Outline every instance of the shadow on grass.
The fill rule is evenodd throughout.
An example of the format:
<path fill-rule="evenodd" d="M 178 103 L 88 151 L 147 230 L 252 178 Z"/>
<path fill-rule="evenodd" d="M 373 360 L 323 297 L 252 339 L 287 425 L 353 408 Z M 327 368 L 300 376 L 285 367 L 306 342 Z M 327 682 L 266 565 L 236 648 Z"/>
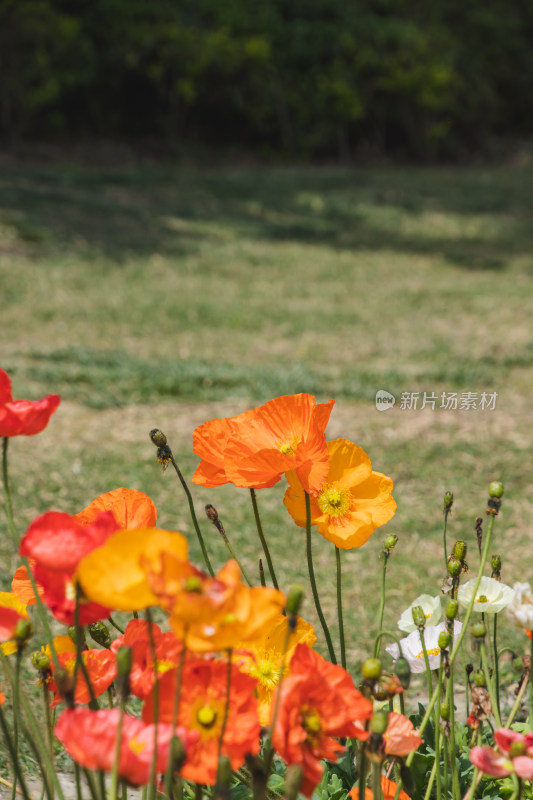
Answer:
<path fill-rule="evenodd" d="M 441 256 L 450 263 L 469 270 L 503 270 L 511 257 L 530 253 L 533 245 L 533 229 L 530 223 L 533 210 L 533 169 L 384 169 L 380 170 L 300 169 L 246 169 L 197 172 L 172 165 L 91 169 L 76 166 L 56 165 L 47 167 L 7 167 L 0 178 L 0 226 L 10 234 L 0 246 L 16 252 L 17 246 L 37 255 L 58 248 L 82 257 L 102 256 L 119 265 L 126 257 L 151 255 L 178 256 L 196 251 L 206 242 L 249 239 L 306 243 L 347 250 L 393 251 Z"/>

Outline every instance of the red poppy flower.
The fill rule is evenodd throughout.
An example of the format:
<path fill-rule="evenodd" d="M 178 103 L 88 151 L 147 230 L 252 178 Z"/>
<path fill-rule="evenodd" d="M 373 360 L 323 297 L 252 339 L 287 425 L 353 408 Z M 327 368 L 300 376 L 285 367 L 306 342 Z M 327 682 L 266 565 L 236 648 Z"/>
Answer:
<path fill-rule="evenodd" d="M 7 373 L 0 369 L 0 437 L 10 437 L 20 435 L 34 435 L 39 433 L 47 426 L 50 417 L 56 410 L 60 402 L 60 397 L 56 395 L 49 395 L 37 401 L 20 400 L 12 400 L 11 381 Z"/>
<path fill-rule="evenodd" d="M 18 623 L 21 620 L 29 618 L 18 612 L 15 608 L 11 608 L 3 606 L 0 606 L 0 642 L 7 642 L 12 638 Z"/>
<path fill-rule="evenodd" d="M 116 654 L 106 649 L 92 649 L 83 651 L 82 656 L 93 692 L 94 697 L 98 697 L 107 690 L 117 675 Z M 74 698 L 76 703 L 84 704 L 90 702 L 91 694 L 81 667 L 77 670 Z M 75 670 L 76 652 L 58 653 L 58 660 L 60 665 L 73 675 Z M 62 698 L 52 676 L 49 687 L 56 695 L 51 705 L 55 706 L 61 702 Z M 51 662 L 52 672 L 56 671 L 53 662 Z"/>
<path fill-rule="evenodd" d="M 79 707 L 74 709 L 66 709 L 61 715 L 55 727 L 55 735 L 75 762 L 88 769 L 95 769 L 110 772 L 114 764 L 117 733 L 120 715 L 120 709 L 104 709 L 95 711 Z M 154 724 L 147 724 L 125 713 L 123 720 L 118 776 L 136 787 L 149 782 L 154 749 Z M 168 762 L 172 732 L 172 725 L 158 724 L 156 773 L 160 774 L 164 772 Z M 191 738 L 185 731 L 179 729 L 175 732 L 180 736 L 186 748 Z"/>
<path fill-rule="evenodd" d="M 323 772 L 322 759 L 336 761 L 345 748 L 339 743 L 338 738 L 343 737 L 365 739 L 369 736 L 363 725 L 372 713 L 372 704 L 355 688 L 351 676 L 341 667 L 333 665 L 303 643 L 299 644 L 290 663 L 291 674 L 283 681 L 277 720 L 273 736 L 273 745 L 288 764 L 296 763 L 302 767 L 304 775 L 301 792 L 309 797 L 321 779 Z"/>
<path fill-rule="evenodd" d="M 133 651 L 133 660 L 130 678 L 131 693 L 144 700 L 152 691 L 155 679 L 154 672 L 154 665 L 150 640 L 148 623 L 144 620 L 134 619 L 129 622 L 123 635 L 114 640 L 111 645 L 111 649 L 115 654 L 121 646 L 130 646 Z M 158 625 L 154 623 L 152 627 L 152 635 L 155 646 L 157 665 L 157 669 L 159 676 L 171 669 L 175 669 L 178 665 L 183 645 L 172 632 L 162 633 Z"/>
<path fill-rule="evenodd" d="M 140 491 L 123 488 L 118 488 L 99 496 L 74 517 L 80 522 L 85 525 L 93 522 L 99 513 L 105 511 L 112 512 L 117 524 L 120 529 L 150 528 L 155 526 L 157 518 L 157 510 L 154 503 L 147 495 Z"/>
<path fill-rule="evenodd" d="M 281 477 L 283 473 L 294 470 L 306 490 L 312 494 L 319 491 L 327 476 L 329 465 L 329 457 L 324 434 L 334 401 L 323 404 L 316 404 L 315 398 L 307 393 L 275 398 L 260 407 L 231 418 L 215 419 L 200 426 L 193 432 L 193 451 L 203 459 L 193 477 L 195 483 L 206 486 L 217 486 L 229 482 L 244 488 L 263 488 L 273 486 Z"/>
<path fill-rule="evenodd" d="M 73 578 L 78 564 L 84 556 L 104 543 L 117 528 L 117 524 L 111 512 L 100 513 L 92 524 L 84 525 L 66 513 L 50 511 L 39 516 L 32 522 L 22 540 L 19 553 L 34 560 L 33 573 L 37 581 L 43 588 L 44 600 L 56 618 L 68 625 L 74 624 L 75 600 L 76 593 Z M 80 624 L 85 625 L 109 616 L 110 610 L 95 603 L 82 602 L 80 604 Z"/>
<path fill-rule="evenodd" d="M 186 659 L 182 675 L 181 697 L 178 720 L 181 726 L 198 736 L 198 740 L 187 748 L 187 759 L 182 771 L 183 778 L 202 784 L 214 785 L 217 773 L 219 744 L 227 701 L 228 667 L 224 662 L 192 657 Z M 233 769 L 238 769 L 244 761 L 246 754 L 258 754 L 260 727 L 257 714 L 257 702 L 254 692 L 256 680 L 242 673 L 232 664 L 231 669 L 229 706 L 221 753 L 229 757 Z M 171 723 L 176 689 L 177 669 L 162 676 L 159 686 L 159 720 L 165 723 Z M 150 722 L 153 718 L 153 695 L 149 696 L 143 709 L 143 721 Z"/>

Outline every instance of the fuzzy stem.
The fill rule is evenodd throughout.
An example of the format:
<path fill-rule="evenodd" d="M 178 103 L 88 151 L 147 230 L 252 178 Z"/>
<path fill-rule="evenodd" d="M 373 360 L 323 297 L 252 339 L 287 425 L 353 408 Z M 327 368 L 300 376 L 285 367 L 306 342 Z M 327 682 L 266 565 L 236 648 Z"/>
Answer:
<path fill-rule="evenodd" d="M 346 669 L 346 657 L 345 638 L 343 618 L 342 595 L 342 579 L 341 562 L 340 549 L 336 546 L 335 546 L 337 574 L 337 604 L 338 614 L 339 632 L 341 656 L 341 664 L 344 669 Z"/>
<path fill-rule="evenodd" d="M 173 455 L 171 455 L 171 462 L 177 474 L 187 497 L 191 517 L 197 536 L 208 571 L 211 576 L 214 577 L 214 571 L 210 561 L 202 534 L 199 526 L 194 507 L 193 499 L 187 484 L 175 460 Z"/>
<path fill-rule="evenodd" d="M 267 562 L 272 582 L 275 588 L 279 590 L 279 587 L 269 549 L 263 531 L 259 513 L 255 491 L 256 490 L 250 487 L 250 492 L 256 526 L 258 533 Z"/>
<path fill-rule="evenodd" d="M 321 606 L 318 593 L 315 577 L 312 556 L 311 520 L 310 501 L 309 493 L 305 492 L 306 514 L 306 520 L 307 560 L 311 586 L 316 609 L 326 640 L 329 653 L 330 659 L 333 664 L 337 664 L 337 660 L 335 654 L 331 637 Z"/>

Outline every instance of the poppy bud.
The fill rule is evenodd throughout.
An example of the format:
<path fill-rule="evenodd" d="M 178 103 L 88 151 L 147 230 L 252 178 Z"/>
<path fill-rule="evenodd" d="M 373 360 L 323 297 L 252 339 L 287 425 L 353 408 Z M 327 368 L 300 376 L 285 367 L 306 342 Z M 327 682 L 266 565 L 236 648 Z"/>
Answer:
<path fill-rule="evenodd" d="M 167 439 L 165 435 L 160 429 L 154 428 L 149 433 L 151 439 L 155 446 L 160 447 L 164 447 L 167 443 Z"/>
<path fill-rule="evenodd" d="M 451 641 L 451 636 L 448 631 L 440 631 L 438 638 L 438 645 L 441 650 L 445 650 L 448 648 Z"/>
<path fill-rule="evenodd" d="M 186 756 L 186 752 L 184 744 L 182 740 L 178 735 L 172 736 L 171 745 L 172 772 L 179 772 L 184 764 Z"/>
<path fill-rule="evenodd" d="M 39 651 L 34 651 L 31 655 L 31 661 L 34 668 L 40 672 L 48 672 L 50 669 L 50 660 L 48 656 L 41 650 Z"/>
<path fill-rule="evenodd" d="M 98 621 L 88 625 L 89 634 L 95 642 L 105 648 L 109 648 L 111 643 L 111 637 L 109 631 L 103 622 Z"/>
<path fill-rule="evenodd" d="M 448 561 L 447 568 L 449 573 L 452 577 L 456 577 L 460 575 L 463 566 L 461 561 L 455 558 L 456 557 L 451 557 Z"/>
<path fill-rule="evenodd" d="M 210 521 L 215 522 L 218 520 L 218 513 L 216 509 L 213 505 L 209 504 L 208 503 L 205 507 L 205 511 L 206 515 Z"/>
<path fill-rule="evenodd" d="M 387 729 L 388 723 L 388 711 L 382 710 L 374 712 L 371 718 L 369 725 L 369 729 L 371 733 L 376 734 L 383 735 Z"/>
<path fill-rule="evenodd" d="M 499 499 L 503 496 L 504 492 L 504 487 L 502 481 L 492 481 L 489 485 L 488 491 L 489 493 L 489 497 Z"/>
<path fill-rule="evenodd" d="M 297 615 L 300 611 L 304 596 L 305 590 L 303 586 L 299 584 L 293 584 L 290 588 L 288 592 L 286 604 L 286 611 L 288 615 Z"/>
<path fill-rule="evenodd" d="M 25 618 L 22 618 L 17 621 L 12 637 L 13 640 L 16 644 L 19 650 L 24 646 L 31 636 L 33 632 L 33 629 L 30 620 Z"/>
<path fill-rule="evenodd" d="M 219 759 L 217 777 L 217 785 L 219 788 L 223 787 L 228 789 L 231 784 L 233 776 L 233 772 L 229 756 L 221 755 Z"/>
<path fill-rule="evenodd" d="M 486 635 L 487 631 L 485 623 L 480 621 L 473 624 L 471 628 L 472 635 L 476 638 L 483 639 Z"/>
<path fill-rule="evenodd" d="M 74 680 L 74 676 L 66 668 L 61 667 L 54 672 L 54 679 L 59 692 L 62 697 L 69 708 L 74 708 L 75 703 L 74 698 L 74 691 L 75 687 Z"/>
<path fill-rule="evenodd" d="M 466 555 L 467 550 L 467 546 L 465 542 L 461 540 L 455 542 L 453 554 L 454 558 L 460 561 L 463 561 Z"/>
<path fill-rule="evenodd" d="M 411 676 L 411 670 L 408 661 L 404 657 L 400 656 L 396 662 L 395 669 L 395 673 L 398 678 L 403 689 L 408 689 L 410 684 Z"/>
<path fill-rule="evenodd" d="M 445 613 L 447 620 L 451 621 L 455 619 L 457 615 L 459 606 L 457 599 L 450 598 L 446 606 Z"/>
<path fill-rule="evenodd" d="M 368 680 L 377 680 L 381 677 L 382 668 L 381 661 L 377 658 L 368 658 L 363 664 L 362 669 L 362 673 L 364 678 Z"/>
<path fill-rule="evenodd" d="M 486 685 L 486 681 L 484 673 L 482 669 L 479 669 L 474 672 L 474 681 L 476 686 L 484 687 Z"/>
<path fill-rule="evenodd" d="M 117 674 L 128 677 L 131 672 L 133 661 L 133 648 L 128 646 L 122 646 L 118 648 L 116 655 Z"/>
<path fill-rule="evenodd" d="M 414 606 L 412 609 L 412 615 L 414 623 L 418 628 L 425 628 L 426 618 L 424 612 L 421 606 Z"/>
<path fill-rule="evenodd" d="M 398 539 L 398 537 L 397 536 L 393 534 L 389 534 L 386 538 L 384 544 L 384 549 L 389 553 L 390 553 L 397 543 Z"/>
<path fill-rule="evenodd" d="M 446 491 L 444 495 L 444 511 L 451 511 L 453 505 L 454 497 L 452 492 L 450 491 Z"/>
<path fill-rule="evenodd" d="M 294 763 L 288 766 L 287 769 L 285 779 L 285 787 L 284 796 L 285 800 L 297 800 L 298 795 L 303 778 L 303 770 L 300 764 Z"/>
<path fill-rule="evenodd" d="M 448 720 L 449 718 L 449 707 L 448 703 L 444 702 L 443 701 L 440 705 L 439 709 L 440 717 L 444 720 Z"/>

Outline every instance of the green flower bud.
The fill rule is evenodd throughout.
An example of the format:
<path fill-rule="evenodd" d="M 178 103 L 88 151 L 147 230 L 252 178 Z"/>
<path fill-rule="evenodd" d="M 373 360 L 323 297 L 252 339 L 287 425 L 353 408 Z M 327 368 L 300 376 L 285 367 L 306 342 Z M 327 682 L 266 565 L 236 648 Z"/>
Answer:
<path fill-rule="evenodd" d="M 448 720 L 449 718 L 450 711 L 449 706 L 447 702 L 442 702 L 440 705 L 439 709 L 440 717 L 444 720 Z"/>
<path fill-rule="evenodd" d="M 440 631 L 438 638 L 438 645 L 441 650 L 445 650 L 449 647 L 451 640 L 451 634 L 447 631 Z"/>
<path fill-rule="evenodd" d="M 155 446 L 160 447 L 164 447 L 167 443 L 167 438 L 161 430 L 155 428 L 150 431 L 149 435 L 151 439 Z"/>
<path fill-rule="evenodd" d="M 502 481 L 492 481 L 489 485 L 488 491 L 489 493 L 489 497 L 499 499 L 503 496 L 504 492 L 504 487 Z"/>
<path fill-rule="evenodd" d="M 450 598 L 447 603 L 445 611 L 445 615 L 448 620 L 453 620 L 457 617 L 459 606 L 458 602 L 455 598 Z"/>
<path fill-rule="evenodd" d="M 473 624 L 471 628 L 472 635 L 476 638 L 485 638 L 487 631 L 485 623 L 480 621 Z"/>
<path fill-rule="evenodd" d="M 75 691 L 74 676 L 66 669 L 61 667 L 54 672 L 54 679 L 59 692 L 69 708 L 74 708 L 74 689 Z"/>
<path fill-rule="evenodd" d="M 411 670 L 408 661 L 404 657 L 400 656 L 397 660 L 395 666 L 395 673 L 398 678 L 403 689 L 408 689 L 410 684 L 411 676 Z"/>
<path fill-rule="evenodd" d="M 461 540 L 455 542 L 453 555 L 456 560 L 462 561 L 466 558 L 467 546 L 465 542 Z"/>
<path fill-rule="evenodd" d="M 519 656 L 518 656 L 513 659 L 512 664 L 513 671 L 516 673 L 522 673 L 524 668 L 523 662 L 521 657 Z"/>
<path fill-rule="evenodd" d="M 371 733 L 374 734 L 383 735 L 387 729 L 388 723 L 388 711 L 382 710 L 374 712 L 370 720 L 369 727 Z"/>
<path fill-rule="evenodd" d="M 502 563 L 500 555 L 496 554 L 493 554 L 491 558 L 491 567 L 494 572 L 500 572 Z"/>
<path fill-rule="evenodd" d="M 362 669 L 362 673 L 364 678 L 368 680 L 377 680 L 380 678 L 382 671 L 382 667 L 381 662 L 379 658 L 368 658 L 364 663 Z"/>
<path fill-rule="evenodd" d="M 449 574 L 453 577 L 458 577 L 461 572 L 463 567 L 462 562 L 454 557 L 451 557 L 448 561 L 447 568 Z"/>
<path fill-rule="evenodd" d="M 217 786 L 222 787 L 230 787 L 233 777 L 233 772 L 229 756 L 221 755 L 218 763 L 217 782 Z"/>
<path fill-rule="evenodd" d="M 303 586 L 299 584 L 293 584 L 288 591 L 286 609 L 287 614 L 292 615 L 297 615 L 300 611 L 304 596 L 305 590 Z"/>
<path fill-rule="evenodd" d="M 425 627 L 426 620 L 424 612 L 421 606 L 414 606 L 412 609 L 412 615 L 414 623 L 419 629 Z"/>
<path fill-rule="evenodd" d="M 184 764 L 186 756 L 185 746 L 182 740 L 178 735 L 172 736 L 171 746 L 172 772 L 179 772 Z"/>
<path fill-rule="evenodd" d="M 12 638 L 19 649 L 23 647 L 32 636 L 33 630 L 30 620 L 26 618 L 22 618 L 17 621 Z"/>
<path fill-rule="evenodd" d="M 49 657 L 42 651 L 34 651 L 31 655 L 31 662 L 33 667 L 37 670 L 41 672 L 46 672 L 50 670 L 51 665 Z"/>
<path fill-rule="evenodd" d="M 444 511 L 451 511 L 451 509 L 453 505 L 454 497 L 452 492 L 450 491 L 446 491 L 444 495 Z"/>
<path fill-rule="evenodd" d="M 285 787 L 284 796 L 285 800 L 297 800 L 303 777 L 303 770 L 300 764 L 295 763 L 288 765 L 285 778 Z"/>
<path fill-rule="evenodd" d="M 111 637 L 108 629 L 102 621 L 98 621 L 88 625 L 89 634 L 95 642 L 105 648 L 109 648 L 111 643 Z"/>
<path fill-rule="evenodd" d="M 474 672 L 474 681 L 476 686 L 483 687 L 486 685 L 486 682 L 484 673 L 482 669 L 479 669 Z"/>
<path fill-rule="evenodd" d="M 389 552 L 394 548 L 397 543 L 398 539 L 398 537 L 397 536 L 393 534 L 389 534 L 386 538 L 384 544 L 384 549 Z"/>

